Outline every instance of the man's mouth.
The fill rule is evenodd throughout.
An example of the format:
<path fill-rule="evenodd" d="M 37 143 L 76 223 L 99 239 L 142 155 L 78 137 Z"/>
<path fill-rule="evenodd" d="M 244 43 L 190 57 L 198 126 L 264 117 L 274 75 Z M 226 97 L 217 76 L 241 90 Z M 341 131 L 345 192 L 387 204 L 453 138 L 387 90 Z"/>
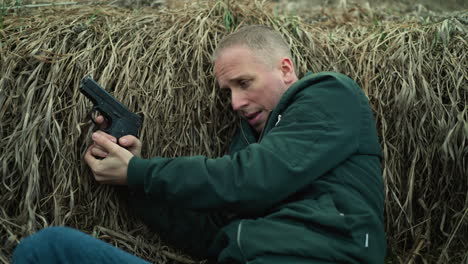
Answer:
<path fill-rule="evenodd" d="M 251 125 L 254 125 L 258 120 L 262 111 L 257 111 L 259 112 L 250 113 L 245 115 L 245 117 Z"/>

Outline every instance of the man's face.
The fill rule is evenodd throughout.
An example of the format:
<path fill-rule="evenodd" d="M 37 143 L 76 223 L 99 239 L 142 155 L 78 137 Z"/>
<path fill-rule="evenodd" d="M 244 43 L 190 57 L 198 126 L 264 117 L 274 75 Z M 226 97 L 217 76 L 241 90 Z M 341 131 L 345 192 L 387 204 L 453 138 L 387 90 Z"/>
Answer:
<path fill-rule="evenodd" d="M 275 108 L 284 92 L 288 87 L 287 82 L 285 80 L 280 61 L 273 67 L 267 65 L 255 55 L 249 48 L 242 46 L 234 46 L 222 50 L 214 64 L 214 72 L 221 89 L 228 89 L 231 93 L 231 102 L 232 108 L 248 121 L 251 126 L 259 133 L 263 130 L 270 111 Z"/>

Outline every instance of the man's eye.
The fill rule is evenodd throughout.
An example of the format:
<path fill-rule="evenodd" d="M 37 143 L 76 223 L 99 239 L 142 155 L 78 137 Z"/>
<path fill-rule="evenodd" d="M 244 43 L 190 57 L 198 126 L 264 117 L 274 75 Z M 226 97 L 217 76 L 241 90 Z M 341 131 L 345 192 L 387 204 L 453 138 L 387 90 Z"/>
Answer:
<path fill-rule="evenodd" d="M 250 80 L 240 80 L 239 82 L 239 86 L 242 88 L 247 88 L 249 85 L 250 84 Z"/>

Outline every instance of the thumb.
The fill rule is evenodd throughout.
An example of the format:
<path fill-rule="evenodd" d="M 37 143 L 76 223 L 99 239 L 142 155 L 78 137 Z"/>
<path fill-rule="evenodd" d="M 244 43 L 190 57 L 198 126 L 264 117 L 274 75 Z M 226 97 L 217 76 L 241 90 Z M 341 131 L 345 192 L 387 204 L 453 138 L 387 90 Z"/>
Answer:
<path fill-rule="evenodd" d="M 142 145 L 141 141 L 139 139 L 132 135 L 126 135 L 128 136 L 121 137 L 119 140 L 119 144 L 124 147 L 132 153 L 133 155 L 140 156 Z"/>
<path fill-rule="evenodd" d="M 119 141 L 120 145 L 126 147 L 131 146 L 135 144 L 135 141 L 133 136 L 127 135 L 128 136 L 124 136 L 119 139 Z"/>
<path fill-rule="evenodd" d="M 122 146 L 127 147 L 138 147 L 141 145 L 141 141 L 139 139 L 132 135 L 127 135 L 123 137 L 122 136 L 119 140 L 119 144 Z"/>

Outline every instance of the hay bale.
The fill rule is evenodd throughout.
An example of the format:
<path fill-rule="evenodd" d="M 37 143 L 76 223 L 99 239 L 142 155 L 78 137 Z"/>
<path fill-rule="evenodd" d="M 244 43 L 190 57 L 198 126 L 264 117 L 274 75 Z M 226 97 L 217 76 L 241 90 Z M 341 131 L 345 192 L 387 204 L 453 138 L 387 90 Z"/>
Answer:
<path fill-rule="evenodd" d="M 51 225 L 68 225 L 82 230 L 151 261 L 162 263 L 175 260 L 180 263 L 192 262 L 166 246 L 139 221 L 126 213 L 124 201 L 120 200 L 114 188 L 96 184 L 81 157 L 88 146 L 91 126 L 86 117 L 91 105 L 77 90 L 82 76 L 90 74 L 132 110 L 146 115 L 140 139 L 144 142 L 143 156 L 178 156 L 203 154 L 211 157 L 222 155 L 235 126 L 235 116 L 227 110 L 227 99 L 220 96 L 211 72 L 210 55 L 220 38 L 243 24 L 266 24 L 279 30 L 291 45 L 301 75 L 308 71 L 339 71 L 357 80 L 368 95 L 376 113 L 384 154 L 384 175 L 386 186 L 386 221 L 389 243 L 389 260 L 404 263 L 423 260 L 433 262 L 461 261 L 466 256 L 468 229 L 467 221 L 468 107 L 467 28 L 454 17 L 426 25 L 415 22 L 382 21 L 378 24 L 364 20 L 309 24 L 297 17 L 276 15 L 268 8 L 256 2 L 248 4 L 217 2 L 196 3 L 181 10 L 154 10 L 134 12 L 113 7 L 70 8 L 39 11 L 33 15 L 6 16 L 0 34 L 0 169 L 2 184 L 0 191 L 0 261 L 7 263 L 13 248 L 21 238 L 43 227 Z"/>

